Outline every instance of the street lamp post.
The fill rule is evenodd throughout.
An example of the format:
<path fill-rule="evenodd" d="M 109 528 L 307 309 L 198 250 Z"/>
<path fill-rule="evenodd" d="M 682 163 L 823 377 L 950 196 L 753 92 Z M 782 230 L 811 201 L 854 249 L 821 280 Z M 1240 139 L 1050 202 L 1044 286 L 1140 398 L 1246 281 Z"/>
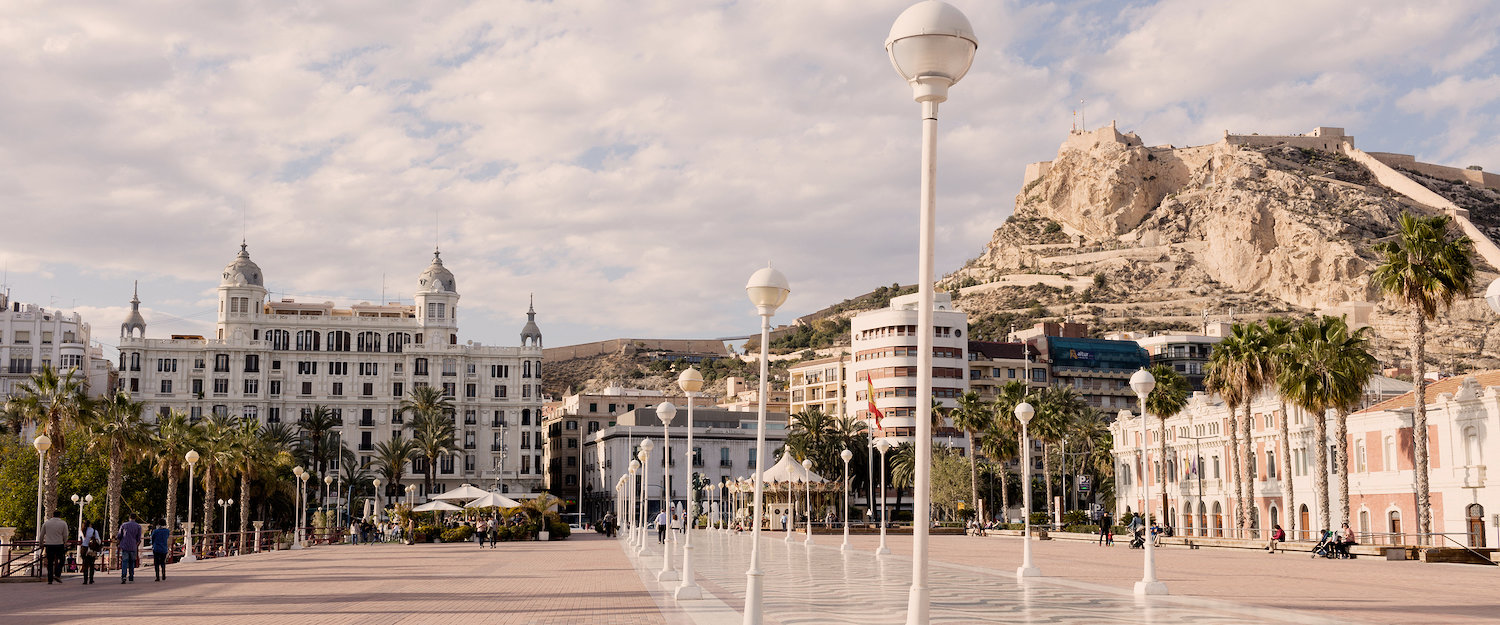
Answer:
<path fill-rule="evenodd" d="M 298 466 L 293 469 L 294 476 L 298 485 L 298 508 L 294 517 L 297 526 L 294 535 L 295 542 L 292 549 L 304 549 L 304 523 L 306 503 L 306 481 L 310 475 L 304 467 Z"/>
<path fill-rule="evenodd" d="M 319 507 L 326 513 L 331 512 L 330 506 L 336 507 L 337 503 L 330 503 L 328 499 L 331 499 L 331 485 L 333 481 L 333 475 L 325 475 L 324 478 L 325 488 L 324 505 Z"/>
<path fill-rule="evenodd" d="M 664 475 L 663 504 L 669 520 L 673 516 L 671 499 L 670 444 L 670 423 L 675 417 L 677 409 L 672 403 L 664 401 L 657 406 L 655 411 L 658 418 L 662 423 L 664 438 L 662 459 Z M 678 581 L 678 575 L 671 564 L 672 541 L 664 541 L 663 550 L 662 567 L 657 576 L 658 581 Z"/>
<path fill-rule="evenodd" d="M 234 501 L 231 497 L 231 499 L 218 499 L 217 502 L 221 508 L 222 526 L 222 532 L 223 536 L 221 540 L 225 556 L 229 555 L 228 549 L 229 543 L 228 544 L 227 523 L 228 519 L 227 512 L 227 508 L 233 505 Z"/>
<path fill-rule="evenodd" d="M 886 527 L 888 523 L 888 516 L 886 490 L 886 471 L 885 456 L 887 451 L 891 448 L 891 443 L 884 437 L 882 437 L 874 444 L 880 456 L 881 479 L 880 500 L 880 541 L 879 546 L 875 552 L 877 556 L 889 555 L 891 552 L 886 543 Z"/>
<path fill-rule="evenodd" d="M 678 376 L 678 385 L 684 392 L 687 404 L 687 428 L 686 451 L 689 458 L 687 473 L 689 498 L 684 526 L 684 537 L 682 571 L 682 584 L 676 589 L 675 598 L 679 600 L 693 600 L 702 598 L 701 588 L 695 583 L 693 560 L 693 530 L 696 523 L 696 515 L 693 510 L 696 499 L 693 495 L 692 466 L 695 455 L 693 445 L 694 411 L 693 395 L 703 387 L 703 377 L 695 368 L 689 367 Z"/>
<path fill-rule="evenodd" d="M 1028 425 L 1035 412 L 1034 408 L 1029 402 L 1021 402 L 1014 408 L 1014 413 L 1021 426 L 1021 457 L 1023 465 L 1023 477 L 1022 481 L 1023 493 L 1023 565 L 1017 569 L 1016 576 L 1020 578 L 1042 576 L 1039 568 L 1034 565 L 1030 520 L 1032 507 L 1031 500 L 1031 463 Z"/>
<path fill-rule="evenodd" d="M 804 483 L 805 487 L 805 512 L 807 516 L 807 536 L 805 537 L 804 544 L 809 545 L 813 544 L 813 529 L 812 525 L 813 521 L 812 512 L 810 501 L 811 479 L 811 469 L 812 463 L 810 459 L 804 459 L 801 464 L 807 473 Z"/>
<path fill-rule="evenodd" d="M 639 499 L 641 509 L 642 539 L 639 544 L 637 553 L 643 556 L 647 548 L 647 537 L 645 533 L 646 525 L 650 522 L 649 515 L 649 457 L 654 445 L 651 439 L 645 438 L 641 444 L 638 458 L 641 463 L 640 467 L 642 476 L 641 483 L 641 493 Z"/>
<path fill-rule="evenodd" d="M 382 482 L 378 477 L 372 481 L 372 483 L 374 490 L 376 523 L 380 522 L 381 506 L 381 491 L 380 489 Z"/>
<path fill-rule="evenodd" d="M 36 508 L 36 540 L 38 545 L 42 545 L 43 508 L 42 504 L 43 496 L 43 482 L 46 471 L 45 455 L 52 445 L 51 438 L 43 434 L 35 437 L 33 444 L 38 454 L 38 474 Z"/>
<path fill-rule="evenodd" d="M 1150 489 L 1150 480 L 1144 478 L 1145 468 L 1150 465 L 1147 456 L 1147 444 L 1148 438 L 1146 408 L 1146 399 L 1155 386 L 1157 380 L 1143 367 L 1130 377 L 1130 386 L 1138 397 L 1140 408 L 1140 438 L 1139 445 L 1142 469 L 1140 479 L 1143 491 L 1142 510 L 1146 534 L 1143 578 L 1135 584 L 1134 589 L 1136 595 L 1164 595 L 1169 593 L 1165 583 L 1158 580 L 1155 573 L 1154 547 L 1151 539 L 1148 508 L 1151 496 Z"/>
<path fill-rule="evenodd" d="M 933 243 L 935 224 L 936 124 L 939 104 L 947 99 L 948 89 L 965 75 L 972 63 L 978 43 L 968 19 L 951 5 L 935 0 L 925 0 L 906 9 L 896 20 L 886 41 L 886 48 L 895 70 L 912 86 L 914 99 L 921 104 L 922 136 L 919 266 L 918 346 L 916 437 L 916 463 L 913 524 L 913 568 L 907 615 L 907 625 L 927 624 L 930 599 L 928 585 L 928 525 L 930 492 L 932 365 L 934 332 L 933 321 L 934 295 Z"/>
<path fill-rule="evenodd" d="M 77 494 L 73 494 L 70 499 L 79 507 L 77 528 L 79 532 L 79 543 L 78 552 L 76 556 L 78 562 L 82 562 L 83 540 L 83 520 L 84 506 L 92 502 L 94 498 L 91 494 L 81 496 Z"/>
<path fill-rule="evenodd" d="M 628 528 L 627 542 L 633 547 L 638 543 L 638 535 L 639 525 L 637 517 L 636 502 L 637 481 L 636 476 L 640 466 L 639 460 L 633 458 L 630 463 L 629 470 L 630 482 L 628 486 L 626 516 Z"/>
<path fill-rule="evenodd" d="M 840 452 L 840 457 L 843 463 L 843 542 L 841 546 L 841 552 L 846 552 L 850 550 L 849 535 L 849 488 L 850 484 L 849 477 L 849 463 L 853 455 L 850 450 L 845 449 Z"/>
<path fill-rule="evenodd" d="M 184 555 L 182 561 L 191 562 L 196 560 L 194 552 L 191 533 L 192 529 L 192 514 L 193 508 L 192 504 L 194 477 L 194 467 L 200 456 L 195 450 L 190 450 L 184 455 L 189 468 L 189 478 L 187 488 L 187 521 L 184 525 Z"/>
<path fill-rule="evenodd" d="M 747 581 L 743 625 L 758 625 L 762 622 L 763 598 L 763 574 L 760 568 L 760 538 L 764 490 L 765 440 L 769 386 L 768 348 L 771 318 L 779 307 L 784 304 L 790 292 L 789 284 L 782 273 L 769 266 L 754 272 L 745 286 L 747 295 L 761 317 L 759 389 L 754 485 L 752 547 L 750 563 L 746 573 Z"/>

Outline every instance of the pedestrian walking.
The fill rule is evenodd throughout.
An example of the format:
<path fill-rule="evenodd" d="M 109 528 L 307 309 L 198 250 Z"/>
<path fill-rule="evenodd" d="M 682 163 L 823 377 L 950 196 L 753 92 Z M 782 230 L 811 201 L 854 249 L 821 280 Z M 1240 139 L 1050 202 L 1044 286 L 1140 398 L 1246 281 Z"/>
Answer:
<path fill-rule="evenodd" d="M 659 544 L 664 544 L 669 523 L 668 513 L 664 510 L 659 512 L 655 520 L 658 533 L 658 540 Z"/>
<path fill-rule="evenodd" d="M 142 529 L 138 523 L 134 514 L 130 514 L 127 521 L 121 525 L 115 537 L 120 557 L 121 584 L 133 583 L 135 569 L 139 564 L 138 552 L 142 536 Z"/>
<path fill-rule="evenodd" d="M 40 534 L 44 552 L 45 562 L 48 573 L 48 584 L 63 582 L 61 576 L 69 530 L 67 523 L 55 512 L 42 526 Z"/>
<path fill-rule="evenodd" d="M 166 579 L 166 568 L 169 558 L 170 548 L 172 540 L 170 528 L 165 519 L 158 519 L 158 526 L 150 533 L 153 561 L 153 569 L 155 576 L 155 581 L 162 581 Z"/>
<path fill-rule="evenodd" d="M 484 548 L 486 541 L 488 532 L 488 528 L 485 522 L 481 521 L 479 524 L 475 533 L 479 547 Z"/>
<path fill-rule="evenodd" d="M 786 530 L 788 523 L 788 517 L 787 513 L 783 512 L 780 517 L 781 527 L 782 531 Z"/>
<path fill-rule="evenodd" d="M 1098 519 L 1099 535 L 1098 544 L 1102 546 L 1112 546 L 1112 531 L 1113 517 L 1107 512 L 1103 512 Z"/>
<path fill-rule="evenodd" d="M 102 547 L 102 539 L 90 521 L 85 520 L 80 535 L 80 543 L 79 550 L 82 563 L 83 584 L 94 584 L 95 561 Z"/>

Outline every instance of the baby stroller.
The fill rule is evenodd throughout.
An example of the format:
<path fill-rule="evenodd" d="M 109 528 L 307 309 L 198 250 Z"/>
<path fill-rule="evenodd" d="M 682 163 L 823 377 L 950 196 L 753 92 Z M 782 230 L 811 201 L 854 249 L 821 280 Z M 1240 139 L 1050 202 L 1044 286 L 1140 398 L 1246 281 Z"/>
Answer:
<path fill-rule="evenodd" d="M 1131 549 L 1143 549 L 1145 546 L 1145 541 L 1142 530 L 1136 530 L 1132 532 L 1132 537 L 1128 547 Z"/>
<path fill-rule="evenodd" d="M 1332 532 L 1324 531 L 1321 540 L 1313 547 L 1311 558 L 1323 557 L 1332 559 L 1340 557 L 1340 553 L 1335 544 Z"/>

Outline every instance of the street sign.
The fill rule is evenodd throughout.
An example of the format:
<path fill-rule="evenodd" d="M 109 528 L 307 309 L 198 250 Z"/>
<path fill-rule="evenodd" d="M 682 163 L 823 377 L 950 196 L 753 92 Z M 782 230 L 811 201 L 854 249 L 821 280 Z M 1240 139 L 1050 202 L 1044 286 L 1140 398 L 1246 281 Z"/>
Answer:
<path fill-rule="evenodd" d="M 1078 492 L 1089 492 L 1091 485 L 1091 478 L 1088 476 L 1080 476 L 1078 480 Z"/>

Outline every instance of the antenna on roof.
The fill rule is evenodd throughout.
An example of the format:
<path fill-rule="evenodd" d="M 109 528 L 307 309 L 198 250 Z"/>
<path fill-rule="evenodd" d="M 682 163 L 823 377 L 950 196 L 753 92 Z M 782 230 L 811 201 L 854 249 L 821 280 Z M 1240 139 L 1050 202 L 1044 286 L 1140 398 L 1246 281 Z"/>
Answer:
<path fill-rule="evenodd" d="M 1085 103 L 1085 99 L 1080 99 L 1079 110 L 1080 123 L 1082 131 L 1087 131 L 1085 112 L 1084 107 Z"/>

